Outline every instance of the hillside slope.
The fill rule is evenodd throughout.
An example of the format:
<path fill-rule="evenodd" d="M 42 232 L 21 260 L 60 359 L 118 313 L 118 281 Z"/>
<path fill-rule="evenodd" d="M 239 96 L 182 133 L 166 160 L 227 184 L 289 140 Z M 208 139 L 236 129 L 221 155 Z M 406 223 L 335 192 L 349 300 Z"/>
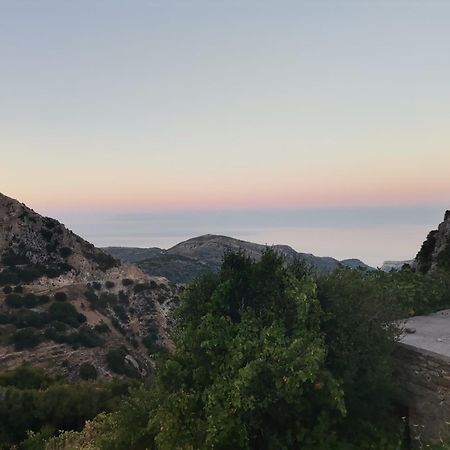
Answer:
<path fill-rule="evenodd" d="M 55 373 L 61 373 L 77 379 L 82 363 L 90 363 L 101 377 L 116 375 L 141 377 L 148 374 L 152 367 L 152 355 L 163 349 L 171 348 L 168 313 L 177 298 L 178 289 L 162 278 L 150 277 L 133 264 L 118 260 L 76 235 L 56 220 L 41 216 L 20 202 L 0 194 L 0 370 L 13 368 L 27 361 Z"/>

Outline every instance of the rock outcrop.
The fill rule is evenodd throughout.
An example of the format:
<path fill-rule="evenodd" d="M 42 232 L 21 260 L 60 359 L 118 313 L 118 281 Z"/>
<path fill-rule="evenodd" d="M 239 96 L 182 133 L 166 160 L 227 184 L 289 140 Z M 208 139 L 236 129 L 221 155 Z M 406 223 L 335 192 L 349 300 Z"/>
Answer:
<path fill-rule="evenodd" d="M 450 210 L 447 210 L 444 217 L 444 221 L 439 225 L 438 229 L 430 232 L 427 237 L 416 257 L 415 262 L 417 269 L 424 273 L 437 269 L 450 270 Z"/>

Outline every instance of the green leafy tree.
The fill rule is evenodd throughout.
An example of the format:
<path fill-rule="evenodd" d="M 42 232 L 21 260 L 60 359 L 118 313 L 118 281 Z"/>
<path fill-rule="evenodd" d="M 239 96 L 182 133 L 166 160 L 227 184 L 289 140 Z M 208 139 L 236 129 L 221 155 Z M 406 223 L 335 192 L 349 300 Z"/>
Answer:
<path fill-rule="evenodd" d="M 177 349 L 162 368 L 158 386 L 160 405 L 150 421 L 156 432 L 156 446 L 161 449 L 201 448 L 228 449 L 330 449 L 335 439 L 330 427 L 336 418 L 344 414 L 342 391 L 336 381 L 325 367 L 326 351 L 323 335 L 320 330 L 321 310 L 316 295 L 314 282 L 307 275 L 300 281 L 274 252 L 268 250 L 258 263 L 241 254 L 230 254 L 226 256 L 219 275 L 205 277 L 193 283 L 186 293 L 178 316 Z"/>

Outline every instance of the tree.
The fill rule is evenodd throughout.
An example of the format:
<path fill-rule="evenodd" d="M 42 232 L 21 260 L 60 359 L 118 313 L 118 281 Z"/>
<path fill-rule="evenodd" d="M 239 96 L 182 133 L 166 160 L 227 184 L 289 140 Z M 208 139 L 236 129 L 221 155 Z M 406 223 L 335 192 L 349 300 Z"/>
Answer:
<path fill-rule="evenodd" d="M 356 271 L 342 268 L 329 275 L 318 279 L 318 296 L 325 314 L 322 325 L 328 347 L 327 366 L 334 376 L 342 380 L 347 416 L 338 425 L 339 439 L 347 442 L 347 448 L 368 448 L 370 442 L 378 449 L 384 448 L 380 442 L 390 436 L 390 440 L 395 442 L 401 427 L 401 422 L 395 412 L 394 400 L 397 396 L 394 378 L 394 363 L 393 354 L 400 329 L 395 319 L 404 316 L 406 309 L 403 297 L 406 286 L 399 284 L 400 274 L 394 273 Z M 352 442 L 356 447 L 351 447 Z"/>
<path fill-rule="evenodd" d="M 333 433 L 329 433 L 333 417 L 344 414 L 341 389 L 325 366 L 326 350 L 320 328 L 321 310 L 315 295 L 315 283 L 306 276 L 301 283 L 275 253 L 268 249 L 259 262 L 254 262 L 242 254 L 227 254 L 218 276 L 208 276 L 194 282 L 187 291 L 179 313 L 177 335 L 177 350 L 162 368 L 159 380 L 159 407 L 151 421 L 157 433 L 156 444 L 159 449 L 185 448 L 258 449 L 328 448 L 333 442 Z"/>

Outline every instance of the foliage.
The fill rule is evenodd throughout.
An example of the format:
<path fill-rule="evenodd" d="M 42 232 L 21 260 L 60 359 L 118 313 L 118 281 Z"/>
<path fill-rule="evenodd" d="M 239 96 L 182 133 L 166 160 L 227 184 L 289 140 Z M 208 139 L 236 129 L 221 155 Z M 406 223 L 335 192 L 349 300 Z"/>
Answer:
<path fill-rule="evenodd" d="M 54 299 L 57 301 L 66 301 L 67 299 L 67 294 L 64 292 L 56 292 L 54 295 Z"/>
<path fill-rule="evenodd" d="M 62 258 L 67 258 L 73 254 L 73 250 L 71 248 L 67 247 L 62 247 L 59 252 Z"/>
<path fill-rule="evenodd" d="M 127 362 L 125 358 L 128 353 L 127 349 L 124 347 L 117 347 L 108 351 L 106 355 L 106 359 L 109 369 L 115 373 L 120 375 L 124 375 L 135 378 L 139 378 L 139 374 L 135 368 L 129 364 Z"/>
<path fill-rule="evenodd" d="M 394 411 L 395 387 L 393 380 L 394 366 L 393 353 L 400 329 L 394 319 L 402 314 L 404 309 L 395 299 L 395 290 L 391 289 L 390 276 L 380 272 L 370 272 L 341 269 L 328 276 L 318 279 L 318 297 L 326 314 L 322 324 L 328 348 L 327 366 L 334 376 L 341 380 L 344 392 L 347 417 L 338 424 L 339 439 L 346 442 L 348 447 L 353 444 L 358 448 L 369 448 L 369 443 L 383 449 L 381 441 L 391 434 L 393 442 L 398 438 L 402 425 L 400 419 L 395 417 Z"/>
<path fill-rule="evenodd" d="M 81 365 L 79 369 L 79 375 L 81 379 L 86 380 L 92 379 L 96 379 L 98 375 L 96 368 L 91 364 L 86 362 L 82 364 Z"/>
<path fill-rule="evenodd" d="M 276 449 L 300 448 L 304 449 L 329 448 L 335 439 L 329 428 L 334 420 L 344 414 L 342 392 L 337 382 L 325 367 L 326 351 L 323 335 L 320 331 L 321 310 L 315 295 L 315 285 L 311 279 L 298 280 L 275 253 L 267 251 L 258 263 L 240 254 L 226 255 L 219 277 L 209 276 L 195 282 L 187 291 L 178 316 L 177 351 L 163 366 L 159 380 L 159 406 L 151 422 L 157 431 L 156 444 L 159 449 L 196 448 Z"/>
<path fill-rule="evenodd" d="M 11 286 L 7 285 L 5 287 L 4 285 L 3 291 L 4 293 L 8 295 L 8 294 L 12 293 L 13 290 Z"/>
<path fill-rule="evenodd" d="M 42 340 L 42 335 L 36 332 L 34 328 L 29 327 L 23 328 L 16 331 L 11 340 L 14 345 L 16 351 L 20 351 L 26 349 L 32 348 L 38 345 Z"/>
<path fill-rule="evenodd" d="M 23 367 L 0 375 L 0 393 L 2 400 L 0 404 L 0 449 L 9 449 L 12 445 L 17 444 L 26 439 L 28 430 L 38 433 L 41 429 L 47 437 L 57 430 L 74 430 L 81 429 L 85 421 L 93 418 L 102 411 L 111 411 L 117 408 L 118 402 L 128 391 L 129 383 L 116 381 L 106 384 L 95 381 L 86 381 L 75 384 L 62 379 L 58 380 L 47 376 L 40 370 L 29 367 Z M 31 445 L 29 438 L 27 445 Z M 21 448 L 34 448 L 27 446 Z M 35 443 L 39 440 L 36 436 Z"/>
<path fill-rule="evenodd" d="M 76 308 L 70 303 L 59 302 L 57 303 L 52 303 L 48 310 L 51 320 L 56 320 L 65 323 L 74 327 L 78 327 L 82 323 L 86 321 L 86 317 L 82 314 L 77 312 Z"/>

